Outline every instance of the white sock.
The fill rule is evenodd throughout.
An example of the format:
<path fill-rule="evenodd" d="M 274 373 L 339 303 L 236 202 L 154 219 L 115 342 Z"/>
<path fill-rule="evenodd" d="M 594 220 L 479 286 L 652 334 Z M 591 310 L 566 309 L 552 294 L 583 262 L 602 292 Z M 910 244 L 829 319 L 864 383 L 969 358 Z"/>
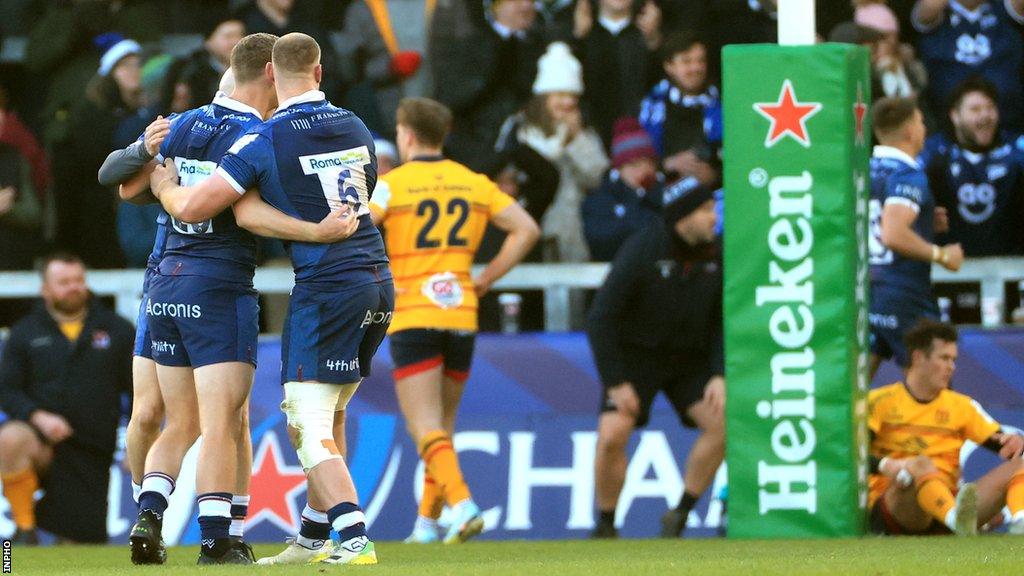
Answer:
<path fill-rule="evenodd" d="M 165 474 L 157 472 L 153 472 L 145 475 L 142 483 L 140 487 L 140 494 L 147 492 L 155 492 L 159 494 L 169 501 L 169 496 L 173 493 L 175 485 L 174 480 L 169 476 Z"/>
<path fill-rule="evenodd" d="M 476 508 L 475 502 L 471 498 L 467 498 L 464 500 L 459 502 L 452 506 L 453 511 L 458 515 L 462 513 L 466 509 L 471 507 Z"/>
<path fill-rule="evenodd" d="M 1011 522 L 1024 522 L 1024 510 L 1016 512 L 1012 515 Z"/>
<path fill-rule="evenodd" d="M 134 482 L 132 482 L 132 493 L 134 502 L 137 504 L 139 503 L 139 498 L 141 494 L 142 489 L 141 485 Z"/>
<path fill-rule="evenodd" d="M 955 531 L 956 527 L 956 522 L 957 506 L 950 509 L 945 518 L 944 522 L 947 527 L 951 530 Z"/>
<path fill-rule="evenodd" d="M 244 530 L 246 515 L 250 499 L 250 495 L 232 495 L 232 520 L 229 529 L 229 534 L 234 537 L 242 538 L 244 535 Z M 246 512 L 244 513 L 239 512 L 239 507 Z"/>
<path fill-rule="evenodd" d="M 329 526 L 329 520 L 326 512 L 321 512 L 310 507 L 308 502 L 301 514 L 301 519 L 305 522 L 327 525 Z M 324 546 L 327 540 L 311 538 L 303 535 L 300 528 L 300 532 L 296 537 L 295 542 L 305 548 L 312 550 L 318 550 Z"/>
<path fill-rule="evenodd" d="M 438 520 L 418 515 L 415 522 L 414 531 L 431 531 L 436 532 L 438 529 Z"/>

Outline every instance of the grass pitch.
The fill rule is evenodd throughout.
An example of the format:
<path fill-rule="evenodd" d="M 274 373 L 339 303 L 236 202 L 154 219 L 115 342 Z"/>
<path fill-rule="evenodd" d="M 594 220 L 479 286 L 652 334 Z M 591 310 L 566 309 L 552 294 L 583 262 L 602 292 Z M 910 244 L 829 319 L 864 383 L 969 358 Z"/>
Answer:
<path fill-rule="evenodd" d="M 32 548 L 13 549 L 13 574 L 57 576 L 66 575 L 101 576 L 131 574 L 161 575 L 200 574 L 212 576 L 223 574 L 313 575 L 341 572 L 386 575 L 504 575 L 581 576 L 651 574 L 687 574 L 740 576 L 797 575 L 916 575 L 995 576 L 1024 574 L 1024 537 L 990 536 L 971 538 L 939 537 L 812 541 L 642 540 L 530 542 L 475 542 L 458 546 L 429 545 L 421 546 L 382 542 L 377 545 L 380 564 L 373 566 L 202 567 L 195 566 L 198 547 L 171 548 L 167 566 L 134 567 L 130 564 L 127 546 Z M 256 547 L 257 558 L 280 551 L 281 545 L 260 545 Z"/>

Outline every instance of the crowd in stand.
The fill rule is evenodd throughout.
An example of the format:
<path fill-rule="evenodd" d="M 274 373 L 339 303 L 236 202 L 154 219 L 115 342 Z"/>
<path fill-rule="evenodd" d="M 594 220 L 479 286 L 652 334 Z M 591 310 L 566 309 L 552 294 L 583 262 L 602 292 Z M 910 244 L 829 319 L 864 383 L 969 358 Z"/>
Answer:
<path fill-rule="evenodd" d="M 24 54 L 0 65 L 0 270 L 26 269 L 46 249 L 74 250 L 92 268 L 142 267 L 151 245 L 157 208 L 118 204 L 116 191 L 97 184 L 96 171 L 107 153 L 134 140 L 152 119 L 188 109 L 211 99 L 234 44 L 247 33 L 303 31 L 324 46 L 324 90 L 333 102 L 357 112 L 380 137 L 378 153 L 387 158 L 398 98 L 419 95 L 431 96 L 453 109 L 455 126 L 444 150 L 450 157 L 492 177 L 542 224 L 544 239 L 531 259 L 550 262 L 609 261 L 627 236 L 659 214 L 662 187 L 687 176 L 709 186 L 721 188 L 722 112 L 718 79 L 721 47 L 730 43 L 775 41 L 776 0 L 91 0 L 87 1 L 9 0 L 0 9 L 0 35 L 24 39 Z M 865 45 L 870 49 L 874 96 L 914 96 L 920 100 L 932 138 L 926 157 L 940 201 L 955 219 L 950 234 L 961 234 L 967 256 L 1024 254 L 1024 141 L 1016 137 L 1024 126 L 1022 76 L 1024 68 L 1024 1 L 1014 0 L 819 0 L 817 22 L 820 39 Z M 174 56 L 167 52 L 168 38 L 199 38 L 190 54 Z M 1007 169 L 980 171 L 964 181 L 978 158 L 995 155 Z M 266 244 L 265 257 L 281 256 L 279 245 Z M 965 98 L 964 82 L 976 87 Z"/>

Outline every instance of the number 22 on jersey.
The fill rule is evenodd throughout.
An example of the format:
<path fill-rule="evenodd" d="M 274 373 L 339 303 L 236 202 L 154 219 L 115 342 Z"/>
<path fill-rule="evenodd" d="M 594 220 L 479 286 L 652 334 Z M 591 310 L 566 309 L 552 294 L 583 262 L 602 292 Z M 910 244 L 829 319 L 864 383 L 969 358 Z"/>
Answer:
<path fill-rule="evenodd" d="M 455 197 L 444 203 L 444 207 L 433 199 L 426 199 L 421 201 L 416 208 L 416 217 L 426 218 L 416 238 L 416 249 L 435 249 L 442 247 L 442 239 L 447 242 L 447 247 L 464 247 L 468 245 L 467 239 L 459 235 L 466 223 L 470 210 L 470 203 L 463 198 Z M 444 225 L 438 226 L 443 210 L 446 217 Z M 440 228 L 440 234 L 434 234 L 434 228 Z M 447 234 L 443 233 L 447 228 Z"/>

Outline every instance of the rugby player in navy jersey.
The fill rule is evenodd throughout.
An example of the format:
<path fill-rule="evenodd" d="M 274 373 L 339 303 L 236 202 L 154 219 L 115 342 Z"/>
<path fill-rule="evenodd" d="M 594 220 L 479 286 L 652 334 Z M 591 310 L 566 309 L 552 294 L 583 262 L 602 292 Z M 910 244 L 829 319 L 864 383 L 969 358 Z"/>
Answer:
<path fill-rule="evenodd" d="M 1020 224 L 1024 215 L 1024 137 L 1001 129 L 997 91 L 993 84 L 981 78 L 972 78 L 963 83 L 954 91 L 949 115 L 953 130 L 951 134 L 941 133 L 929 138 L 921 157 L 938 204 L 947 208 L 949 215 L 948 238 L 962 244 L 965 255 L 972 257 L 1018 255 L 1024 254 L 1024 227 Z"/>
<path fill-rule="evenodd" d="M 160 536 L 162 517 L 183 457 L 201 430 L 206 439 L 201 449 L 197 485 L 203 541 L 199 563 L 250 563 L 253 555 L 241 539 L 247 505 L 252 453 L 249 441 L 247 403 L 255 360 L 258 309 L 252 284 L 255 261 L 255 242 L 247 230 L 284 239 L 320 242 L 346 237 L 355 227 L 355 218 L 342 219 L 338 211 L 316 224 L 294 219 L 262 203 L 253 192 L 231 212 L 205 222 L 189 223 L 170 217 L 164 252 L 151 281 L 144 305 L 151 327 L 152 349 L 169 423 L 149 454 L 140 500 L 140 515 L 131 535 L 132 558 L 135 563 L 161 563 L 165 557 Z M 231 144 L 250 127 L 259 123 L 277 103 L 272 81 L 266 71 L 276 36 L 257 33 L 242 40 L 231 54 L 237 83 L 231 97 L 221 94 L 209 105 L 181 114 L 161 130 L 167 134 L 155 158 L 172 158 L 182 176 L 197 181 L 213 172 L 216 163 Z M 122 194 L 135 199 L 144 195 L 136 188 Z"/>
<path fill-rule="evenodd" d="M 902 341 L 903 333 L 923 317 L 937 318 L 938 312 L 931 290 L 931 263 L 935 262 L 952 271 L 958 270 L 963 262 L 963 252 L 959 244 L 940 246 L 933 244 L 936 206 L 925 173 L 915 158 L 922 150 L 925 139 L 925 128 L 921 113 L 912 99 L 883 98 L 872 106 L 872 126 L 880 144 L 875 147 L 870 163 L 871 180 L 869 254 L 871 281 L 869 316 L 873 376 L 882 359 L 894 358 L 904 369 L 910 361 Z"/>
<path fill-rule="evenodd" d="M 158 166 L 151 179 L 153 191 L 171 215 L 199 221 L 219 213 L 247 189 L 258 186 L 263 198 L 272 206 L 310 222 L 318 221 L 333 209 L 348 205 L 358 216 L 358 230 L 346 240 L 328 245 L 293 242 L 288 246 L 296 277 L 282 340 L 282 377 L 285 399 L 282 404 L 300 461 L 308 476 L 310 506 L 325 512 L 329 523 L 339 534 L 339 543 L 323 562 L 347 564 L 376 564 L 374 545 L 368 538 L 355 487 L 334 436 L 334 421 L 369 370 L 373 355 L 384 337 L 393 311 L 394 293 L 382 239 L 371 219 L 367 201 L 376 183 L 376 161 L 372 136 L 357 115 L 331 105 L 318 89 L 322 74 L 319 45 L 308 35 L 294 33 L 283 36 L 274 46 L 272 71 L 280 104 L 279 110 L 265 123 L 240 138 L 222 160 L 214 176 L 192 186 L 177 186 L 177 174 Z"/>

